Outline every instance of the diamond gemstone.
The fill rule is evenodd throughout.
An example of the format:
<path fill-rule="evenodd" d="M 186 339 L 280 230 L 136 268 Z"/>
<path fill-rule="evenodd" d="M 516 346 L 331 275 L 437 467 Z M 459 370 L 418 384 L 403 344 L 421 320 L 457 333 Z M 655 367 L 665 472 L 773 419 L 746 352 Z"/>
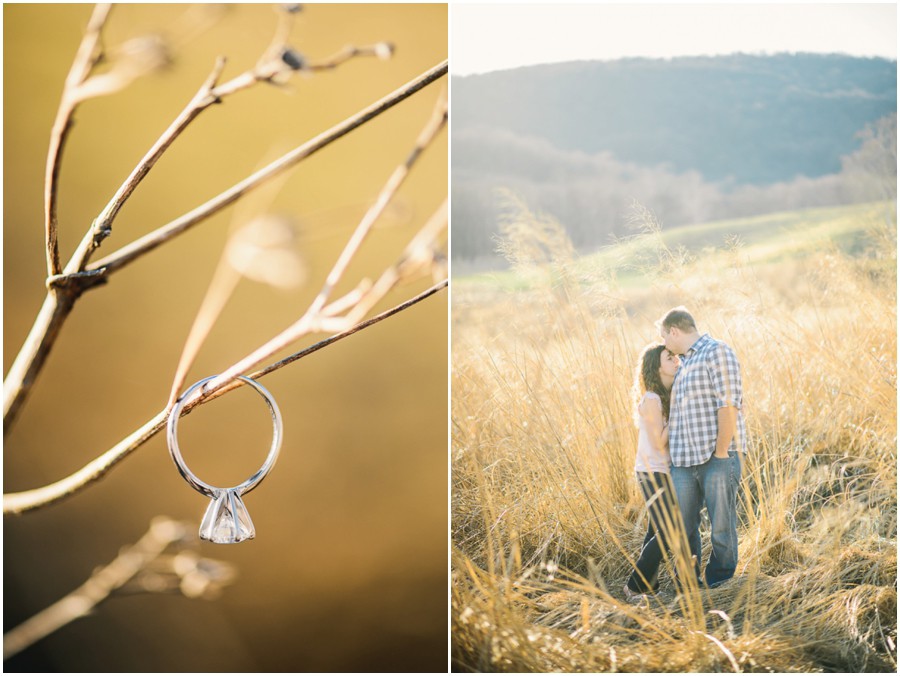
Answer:
<path fill-rule="evenodd" d="M 218 544 L 233 544 L 255 537 L 255 530 L 251 519 L 240 497 L 236 492 L 229 490 L 221 493 L 210 502 L 200 528 L 200 538 Z"/>

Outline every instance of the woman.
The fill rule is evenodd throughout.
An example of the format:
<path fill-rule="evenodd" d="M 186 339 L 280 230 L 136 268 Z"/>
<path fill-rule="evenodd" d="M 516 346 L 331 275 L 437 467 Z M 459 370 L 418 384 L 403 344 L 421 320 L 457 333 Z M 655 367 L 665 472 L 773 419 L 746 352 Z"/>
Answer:
<path fill-rule="evenodd" d="M 654 344 L 645 348 L 640 358 L 635 379 L 635 394 L 638 399 L 637 422 L 639 429 L 635 468 L 639 485 L 647 505 L 649 522 L 642 549 L 634 570 L 624 588 L 627 600 L 636 600 L 646 593 L 655 593 L 658 589 L 658 570 L 664 549 L 668 549 L 666 534 L 671 532 L 674 517 L 677 513 L 674 489 L 671 482 L 667 424 L 670 405 L 670 392 L 680 362 L 678 356 L 668 351 L 663 344 Z"/>

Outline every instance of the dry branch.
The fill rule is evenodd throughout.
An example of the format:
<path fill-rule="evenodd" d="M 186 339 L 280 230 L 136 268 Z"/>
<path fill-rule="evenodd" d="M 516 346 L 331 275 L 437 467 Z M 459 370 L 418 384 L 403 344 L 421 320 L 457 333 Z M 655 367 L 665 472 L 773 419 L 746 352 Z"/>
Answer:
<path fill-rule="evenodd" d="M 43 487 L 15 493 L 3 494 L 3 514 L 17 514 L 53 504 L 84 489 L 101 478 L 118 463 L 156 435 L 166 424 L 168 408 L 157 414 L 129 436 L 70 476 Z M 448 286 L 446 279 L 412 298 L 349 329 L 334 335 L 250 375 L 252 379 L 257 379 L 356 333 L 413 306 Z M 228 385 L 198 401 L 196 399 L 185 406 L 183 414 L 187 414 L 196 406 L 210 401 L 242 385 L 242 381 L 233 381 Z"/>
<path fill-rule="evenodd" d="M 71 284 L 56 283 L 49 286 L 47 296 L 32 329 L 4 381 L 4 435 L 8 432 L 15 417 L 45 361 L 62 325 L 83 291 L 106 279 L 108 275 L 154 249 L 236 201 L 246 193 L 401 102 L 447 73 L 449 63 L 445 60 L 365 109 L 299 147 L 197 208 L 85 269 L 77 269 L 67 266 L 66 278 Z M 84 255 L 84 264 L 93 249 L 87 241 L 93 241 L 93 235 L 87 235 L 73 258 Z M 92 273 L 85 278 L 84 273 Z"/>
<path fill-rule="evenodd" d="M 4 634 L 3 641 L 3 659 L 6 660 L 69 623 L 88 614 L 111 595 L 121 590 L 156 562 L 160 562 L 163 555 L 169 548 L 182 548 L 193 539 L 187 524 L 171 520 L 165 517 L 157 517 L 153 521 L 150 528 L 138 542 L 123 549 L 112 562 L 96 570 L 85 583 L 63 598 Z M 180 580 L 184 593 L 195 596 L 198 587 L 204 587 L 203 591 L 226 584 L 234 578 L 234 571 L 230 565 L 207 559 L 203 560 L 203 568 L 215 571 L 216 577 L 206 572 L 204 580 L 197 580 L 200 561 L 179 563 L 176 557 L 170 573 Z"/>

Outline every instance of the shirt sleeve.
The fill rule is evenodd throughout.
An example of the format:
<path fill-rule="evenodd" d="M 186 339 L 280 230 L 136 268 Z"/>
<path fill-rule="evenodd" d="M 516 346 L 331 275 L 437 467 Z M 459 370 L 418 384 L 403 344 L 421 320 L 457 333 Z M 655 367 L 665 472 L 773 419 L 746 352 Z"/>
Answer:
<path fill-rule="evenodd" d="M 656 407 L 662 412 L 662 403 L 659 395 L 654 392 L 646 391 L 642 397 L 638 407 L 638 412 L 642 415 L 648 412 L 647 406 L 649 402 L 655 402 Z"/>
<path fill-rule="evenodd" d="M 717 408 L 730 406 L 740 409 L 742 400 L 742 384 L 739 363 L 735 354 L 729 346 L 723 343 L 719 343 L 711 355 L 710 366 L 710 375 L 712 380 L 716 401 Z"/>

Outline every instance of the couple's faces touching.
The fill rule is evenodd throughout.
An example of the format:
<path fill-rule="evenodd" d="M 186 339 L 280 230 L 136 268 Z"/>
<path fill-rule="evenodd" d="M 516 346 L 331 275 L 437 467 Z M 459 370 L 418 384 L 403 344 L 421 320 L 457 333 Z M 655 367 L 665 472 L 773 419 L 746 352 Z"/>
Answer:
<path fill-rule="evenodd" d="M 684 345 L 685 339 L 685 333 L 678 328 L 673 326 L 668 328 L 660 326 L 660 336 L 664 343 L 668 352 L 674 355 L 684 354 L 691 345 Z"/>
<path fill-rule="evenodd" d="M 674 378 L 680 363 L 679 357 L 667 348 L 660 353 L 660 367 L 659 372 L 662 380 L 670 382 L 675 379 Z"/>

